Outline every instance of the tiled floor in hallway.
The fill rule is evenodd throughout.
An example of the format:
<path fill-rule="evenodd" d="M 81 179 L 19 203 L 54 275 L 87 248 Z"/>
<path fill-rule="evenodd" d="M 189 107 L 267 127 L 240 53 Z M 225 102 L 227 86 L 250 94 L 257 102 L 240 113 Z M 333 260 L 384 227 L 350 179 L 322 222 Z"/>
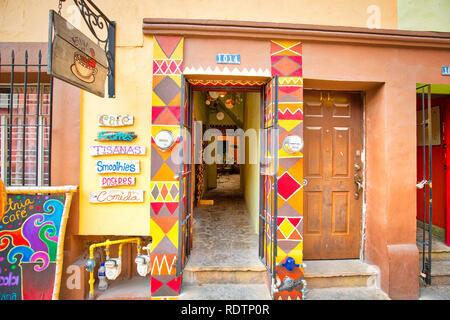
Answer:
<path fill-rule="evenodd" d="M 194 209 L 193 241 L 193 247 L 188 265 L 194 267 L 224 267 L 247 266 L 261 266 L 262 264 L 258 258 L 258 236 L 252 229 L 250 217 L 246 207 L 243 195 L 240 189 L 240 174 L 232 174 L 230 175 L 221 175 L 218 179 L 217 184 L 217 188 L 207 192 L 203 199 L 214 200 L 214 205 L 203 205 Z"/>

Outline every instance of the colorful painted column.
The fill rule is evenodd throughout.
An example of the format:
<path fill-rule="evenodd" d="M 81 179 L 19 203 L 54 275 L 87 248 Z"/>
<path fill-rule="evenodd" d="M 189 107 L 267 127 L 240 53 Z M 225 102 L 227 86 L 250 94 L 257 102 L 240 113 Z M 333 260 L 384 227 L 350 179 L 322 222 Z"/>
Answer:
<path fill-rule="evenodd" d="M 288 153 L 281 147 L 283 139 L 288 135 L 297 135 L 303 139 L 303 89 L 302 66 L 302 44 L 298 41 L 271 41 L 271 62 L 272 76 L 278 75 L 279 79 L 278 100 L 279 149 L 278 188 L 277 252 L 276 260 L 277 264 L 276 271 L 279 278 L 282 282 L 280 289 L 286 289 L 286 277 L 290 277 L 295 283 L 294 287 L 279 291 L 274 294 L 274 300 L 293 300 L 304 299 L 302 294 L 304 273 L 302 264 L 303 258 L 303 156 L 301 152 L 293 154 Z M 292 258 L 296 261 L 291 272 L 285 266 L 288 258 Z"/>
<path fill-rule="evenodd" d="M 178 229 L 179 183 L 175 177 L 179 170 L 179 165 L 172 161 L 171 156 L 173 152 L 178 152 L 178 140 L 170 150 L 162 151 L 156 145 L 154 139 L 157 133 L 163 130 L 172 131 L 174 138 L 179 137 L 181 92 L 181 82 L 183 55 L 183 36 L 155 36 L 153 43 L 153 73 L 151 145 L 151 173 L 150 192 L 151 208 L 150 233 L 152 237 L 152 244 L 150 253 L 151 265 L 151 291 L 152 299 L 169 299 L 180 295 L 181 277 L 176 277 L 176 261 L 178 253 Z"/>

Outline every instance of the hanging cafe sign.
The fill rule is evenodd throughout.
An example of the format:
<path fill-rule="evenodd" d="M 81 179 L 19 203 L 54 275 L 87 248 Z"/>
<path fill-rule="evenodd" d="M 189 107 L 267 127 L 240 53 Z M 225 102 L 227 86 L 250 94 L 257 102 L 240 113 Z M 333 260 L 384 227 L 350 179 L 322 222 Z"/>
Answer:
<path fill-rule="evenodd" d="M 73 0 L 79 10 L 89 29 L 99 43 L 106 44 L 104 49 L 97 44 L 79 30 L 72 25 L 59 14 L 50 9 L 50 19 L 48 47 L 48 73 L 56 78 L 101 97 L 105 97 L 105 81 L 108 76 L 108 96 L 111 98 L 115 96 L 115 23 L 110 21 L 93 3 L 91 0 Z M 101 37 L 98 29 L 102 29 L 106 26 L 107 37 Z"/>

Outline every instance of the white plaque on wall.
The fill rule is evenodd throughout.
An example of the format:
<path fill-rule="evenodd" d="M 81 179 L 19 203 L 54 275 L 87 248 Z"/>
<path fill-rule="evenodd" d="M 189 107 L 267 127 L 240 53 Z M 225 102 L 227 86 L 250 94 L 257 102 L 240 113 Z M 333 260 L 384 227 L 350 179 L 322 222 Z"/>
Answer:
<path fill-rule="evenodd" d="M 132 186 L 136 184 L 136 179 L 135 177 L 127 176 L 104 176 L 100 178 L 100 186 L 103 187 L 126 186 Z"/>
<path fill-rule="evenodd" d="M 121 145 L 116 146 L 114 145 L 97 145 L 93 146 L 90 146 L 90 155 L 92 156 L 111 155 L 145 155 L 146 151 L 146 147 L 144 146 Z"/>
<path fill-rule="evenodd" d="M 117 127 L 133 125 L 134 121 L 134 117 L 130 115 L 116 115 L 100 114 L 98 117 L 98 126 Z"/>
<path fill-rule="evenodd" d="M 89 193 L 89 203 L 99 203 L 130 202 L 144 202 L 143 196 L 144 190 L 120 189 L 107 189 L 101 190 L 93 191 Z"/>

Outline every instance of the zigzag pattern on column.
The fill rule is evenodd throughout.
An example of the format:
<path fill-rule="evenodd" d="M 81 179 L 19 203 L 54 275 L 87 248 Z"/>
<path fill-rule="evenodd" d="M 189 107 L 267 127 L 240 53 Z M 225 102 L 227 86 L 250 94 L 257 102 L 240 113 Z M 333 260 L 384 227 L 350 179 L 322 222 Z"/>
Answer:
<path fill-rule="evenodd" d="M 178 230 L 179 182 L 175 180 L 175 175 L 178 171 L 178 166 L 171 159 L 172 152 L 178 152 L 178 142 L 171 150 L 163 152 L 156 147 L 154 140 L 155 135 L 161 130 L 170 130 L 176 138 L 179 134 L 181 94 L 181 80 L 183 57 L 183 47 L 184 39 L 180 36 L 154 36 L 153 41 L 152 114 L 151 142 L 151 170 L 150 195 L 151 199 L 150 218 L 150 233 L 152 237 L 152 244 L 150 252 L 151 274 L 151 293 L 152 299 L 172 299 L 179 295 L 181 282 L 181 276 L 177 278 L 175 274 L 175 263 L 178 253 Z"/>
<path fill-rule="evenodd" d="M 281 147 L 283 139 L 288 135 L 297 135 L 303 138 L 303 97 L 302 44 L 298 41 L 273 41 L 271 43 L 271 54 L 272 76 L 278 75 L 278 104 L 279 148 L 278 189 L 277 248 L 276 263 L 282 263 L 288 256 L 294 258 L 297 264 L 302 264 L 303 260 L 303 153 L 293 155 L 286 152 Z M 303 279 L 303 267 L 297 267 L 292 271 L 288 271 L 282 265 L 277 265 L 277 274 L 282 282 L 287 275 L 294 280 Z M 297 286 L 294 290 L 277 292 L 274 296 L 275 299 L 292 300 L 302 299 L 301 286 Z"/>

